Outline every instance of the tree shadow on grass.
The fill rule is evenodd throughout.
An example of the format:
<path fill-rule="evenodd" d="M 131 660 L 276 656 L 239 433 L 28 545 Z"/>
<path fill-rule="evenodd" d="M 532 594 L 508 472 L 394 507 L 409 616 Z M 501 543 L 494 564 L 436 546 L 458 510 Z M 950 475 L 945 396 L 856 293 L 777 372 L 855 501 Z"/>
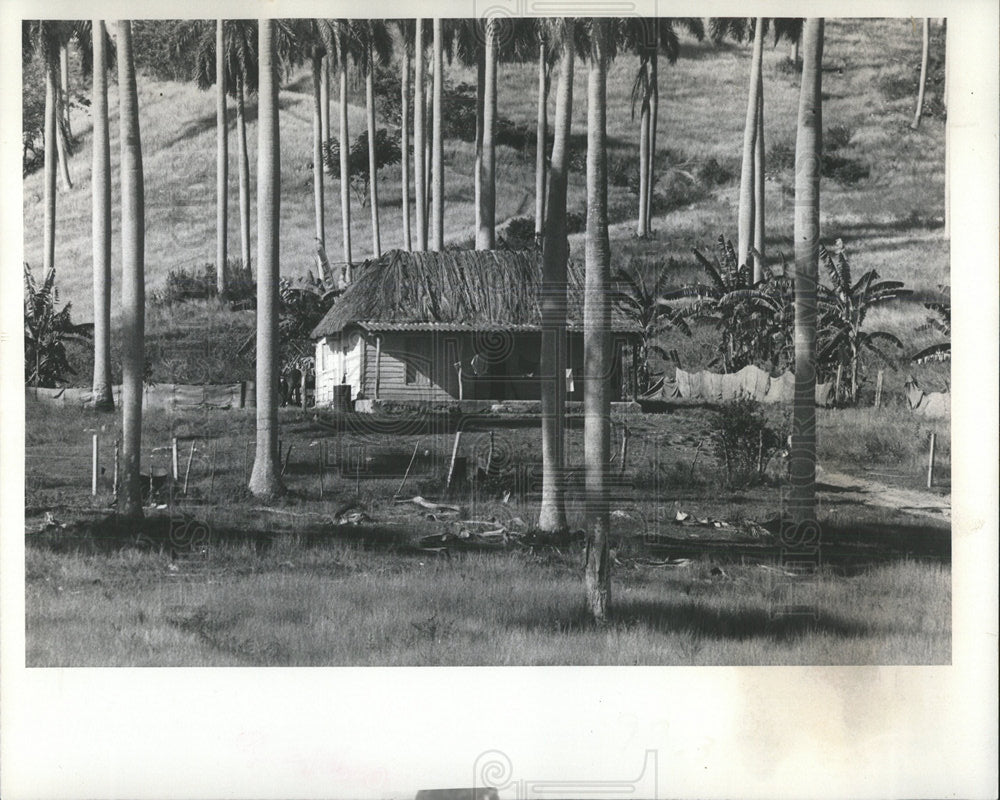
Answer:
<path fill-rule="evenodd" d="M 865 636 L 873 632 L 870 625 L 811 608 L 792 613 L 776 603 L 773 609 L 758 608 L 718 609 L 690 600 L 640 600 L 624 599 L 615 602 L 609 616 L 609 626 L 621 628 L 640 627 L 663 635 L 682 634 L 710 639 L 743 640 L 764 638 L 777 642 L 785 642 L 806 634 L 829 634 L 842 637 Z M 541 609 L 515 622 L 530 630 L 577 632 L 600 629 L 590 618 L 585 608 L 578 608 L 554 615 L 547 609 Z"/>

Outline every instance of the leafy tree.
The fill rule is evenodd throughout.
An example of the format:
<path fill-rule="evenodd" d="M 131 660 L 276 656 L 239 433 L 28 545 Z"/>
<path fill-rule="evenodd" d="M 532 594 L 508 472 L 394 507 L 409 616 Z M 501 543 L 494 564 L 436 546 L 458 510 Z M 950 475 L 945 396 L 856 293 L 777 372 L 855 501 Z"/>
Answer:
<path fill-rule="evenodd" d="M 67 303 L 61 310 L 56 310 L 59 300 L 55 280 L 55 268 L 49 269 L 41 285 L 37 284 L 27 263 L 24 263 L 24 364 L 26 385 L 47 388 L 52 388 L 67 380 L 67 376 L 75 373 L 68 360 L 65 344 L 69 341 L 88 341 L 92 335 L 92 326 L 87 324 L 77 325 L 71 322 L 71 303 Z"/>
<path fill-rule="evenodd" d="M 369 196 L 370 162 L 367 132 L 362 132 L 350 147 L 348 161 L 350 184 L 357 200 L 363 207 L 367 205 Z M 398 141 L 391 137 L 385 129 L 378 129 L 375 139 L 375 159 L 376 171 L 400 162 L 401 152 Z M 341 175 L 340 168 L 341 161 L 340 144 L 336 137 L 331 137 L 324 150 L 323 158 L 325 170 L 335 179 L 339 180 Z"/>
<path fill-rule="evenodd" d="M 676 262 L 659 259 L 653 265 L 653 270 L 643 269 L 643 262 L 632 257 L 626 267 L 611 278 L 615 287 L 611 298 L 620 311 L 642 331 L 639 353 L 639 388 L 641 392 L 646 390 L 658 373 L 653 373 L 650 368 L 651 355 L 656 355 L 665 360 L 669 358 L 668 353 L 658 343 L 662 335 L 669 330 L 677 330 L 690 337 L 691 331 L 682 311 L 674 308 L 663 299 L 672 271 L 676 270 Z"/>
<path fill-rule="evenodd" d="M 866 352 L 873 354 L 883 363 L 895 370 L 896 364 L 881 348 L 881 344 L 889 344 L 902 351 L 904 345 L 896 336 L 884 331 L 868 331 L 864 328 L 866 316 L 870 310 L 911 294 L 900 281 L 882 281 L 875 270 L 869 270 L 856 281 L 852 280 L 851 267 L 842 242 L 838 239 L 834 255 L 821 246 L 820 257 L 832 282 L 832 288 L 820 284 L 818 291 L 819 328 L 818 333 L 818 361 L 821 367 L 828 369 L 841 366 L 847 370 L 849 377 L 849 399 L 852 404 L 857 401 L 858 381 L 862 354 Z"/>
<path fill-rule="evenodd" d="M 938 361 L 951 359 L 951 308 L 950 303 L 936 302 L 924 303 L 926 308 L 934 312 L 934 316 L 930 318 L 929 325 L 947 337 L 948 341 L 935 344 L 921 350 L 912 356 L 911 360 L 917 363 L 923 363 L 929 361 Z"/>

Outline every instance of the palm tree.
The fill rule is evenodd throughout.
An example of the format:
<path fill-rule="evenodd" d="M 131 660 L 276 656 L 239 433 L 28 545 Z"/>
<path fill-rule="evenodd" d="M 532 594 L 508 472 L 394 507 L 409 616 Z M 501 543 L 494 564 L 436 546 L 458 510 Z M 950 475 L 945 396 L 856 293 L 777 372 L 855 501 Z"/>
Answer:
<path fill-rule="evenodd" d="M 44 223 L 43 270 L 47 275 L 55 266 L 56 184 L 58 110 L 58 84 L 56 74 L 61 33 L 60 27 L 61 23 L 49 21 L 24 22 L 22 29 L 22 44 L 25 52 L 33 52 L 41 59 L 45 77 L 44 154 Z"/>
<path fill-rule="evenodd" d="M 427 220 L 425 158 L 424 160 L 426 123 L 425 119 L 424 84 L 425 49 L 424 44 L 424 20 L 418 17 L 415 21 L 414 38 L 414 165 L 415 221 L 417 232 L 417 250 L 424 252 L 427 248 Z"/>
<path fill-rule="evenodd" d="M 258 182 L 258 238 L 256 376 L 257 439 L 255 460 L 248 488 L 257 497 L 270 498 L 280 493 L 282 488 L 277 462 L 278 429 L 277 408 L 278 281 L 280 274 L 279 257 L 280 181 L 280 134 L 278 120 L 278 80 L 273 19 L 262 19 L 259 24 L 258 55 L 259 61 Z"/>
<path fill-rule="evenodd" d="M 391 58 L 391 38 L 385 22 L 369 19 L 357 22 L 356 34 L 359 40 L 358 55 L 365 78 L 367 123 L 368 133 L 369 179 L 372 231 L 373 253 L 376 258 L 380 257 L 381 251 L 379 217 L 377 163 L 376 152 L 377 136 L 375 116 L 374 83 L 374 72 L 376 63 L 387 64 Z"/>
<path fill-rule="evenodd" d="M 92 394 L 95 410 L 112 412 L 114 405 L 111 383 L 110 320 L 111 314 L 111 188 L 110 147 L 107 87 L 106 28 L 103 20 L 94 20 L 92 27 L 92 101 L 91 108 L 93 121 L 92 204 L 92 230 L 94 317 L 94 361 Z"/>
<path fill-rule="evenodd" d="M 608 230 L 606 129 L 606 94 L 607 64 L 611 44 L 607 19 L 595 18 L 591 21 L 590 61 L 588 75 L 587 223 L 585 254 L 584 351 L 585 476 L 587 532 L 585 580 L 588 609 L 594 620 L 601 623 L 606 621 L 610 606 L 609 499 L 606 476 L 610 453 L 610 372 L 611 360 L 609 283 L 610 271 L 610 246 Z"/>
<path fill-rule="evenodd" d="M 228 233 L 228 132 L 226 94 L 225 43 L 224 20 L 216 20 L 215 49 L 217 152 L 217 235 L 216 276 L 217 292 L 220 299 L 225 297 L 227 289 Z"/>
<path fill-rule="evenodd" d="M 199 26 L 203 30 L 190 32 L 174 45 L 179 49 L 188 48 L 191 35 L 198 36 L 196 77 L 199 88 L 205 90 L 215 85 L 217 91 L 217 126 L 218 138 L 217 191 L 217 285 L 225 286 L 228 276 L 225 269 L 228 258 L 228 131 L 226 127 L 226 95 L 236 103 L 237 158 L 239 177 L 239 204 L 242 264 L 248 269 L 251 261 L 250 244 L 249 165 L 245 111 L 246 95 L 256 93 L 257 81 L 257 24 L 255 20 L 230 20 L 222 22 L 222 37 L 220 50 L 219 26 Z M 216 80 L 221 71 L 222 81 Z M 221 88 L 225 95 L 218 94 Z"/>
<path fill-rule="evenodd" d="M 496 188 L 495 180 L 496 150 L 497 88 L 498 40 L 499 20 L 495 17 L 488 17 L 484 24 L 484 93 L 482 97 L 482 154 L 479 177 L 480 185 L 476 239 L 476 249 L 483 250 L 493 249 L 495 245 L 495 222 Z"/>
<path fill-rule="evenodd" d="M 309 55 L 313 82 L 313 170 L 314 194 L 315 237 L 321 247 L 325 248 L 325 209 L 323 171 L 323 149 L 325 141 L 322 128 L 323 108 L 322 93 L 323 77 L 322 64 L 327 52 L 318 37 L 311 44 Z"/>
<path fill-rule="evenodd" d="M 917 102 L 914 119 L 910 127 L 915 130 L 919 127 L 922 115 L 923 107 L 929 56 L 930 24 L 930 18 L 924 18 L 923 23 L 922 51 L 920 77 L 919 81 Z"/>
<path fill-rule="evenodd" d="M 753 238 L 755 217 L 755 189 L 754 184 L 756 147 L 758 136 L 758 115 L 760 108 L 759 95 L 762 84 L 761 74 L 762 60 L 762 43 L 764 32 L 764 17 L 757 17 L 754 22 L 753 45 L 746 120 L 744 130 L 738 225 L 738 246 L 737 255 L 740 263 L 749 265 L 752 259 L 751 248 L 756 246 Z M 754 280 L 760 280 L 760 265 L 754 265 Z"/>
<path fill-rule="evenodd" d="M 535 196 L 535 241 L 542 244 L 546 211 L 546 197 L 545 193 L 546 175 L 547 110 L 550 85 L 550 58 L 549 38 L 552 33 L 549 24 L 540 19 L 535 26 L 538 50 L 538 90 L 536 136 L 536 173 Z"/>
<path fill-rule="evenodd" d="M 571 132 L 574 66 L 574 22 L 571 17 L 552 23 L 551 37 L 561 41 L 560 74 L 556 100 L 556 113 L 553 148 L 549 176 L 549 198 L 548 217 L 542 242 L 542 276 L 541 309 L 542 330 L 540 373 L 550 379 L 542 391 L 542 453 L 543 475 L 539 528 L 548 532 L 559 532 L 567 528 L 562 470 L 564 466 L 565 385 L 567 290 L 567 265 L 568 253 L 566 227 L 568 152 Z M 540 233 L 536 213 L 536 236 Z M 544 43 L 548 38 L 546 34 L 540 37 Z"/>
<path fill-rule="evenodd" d="M 349 130 L 348 117 L 348 60 L 350 49 L 350 20 L 338 19 L 336 23 L 336 41 L 339 61 L 340 75 L 339 140 L 341 144 L 340 151 L 340 184 L 342 223 L 343 254 L 346 272 L 345 278 L 349 283 L 352 278 L 352 263 L 350 205 Z"/>
<path fill-rule="evenodd" d="M 59 51 L 60 69 L 60 109 L 61 121 L 68 138 L 72 138 L 72 130 L 70 116 L 70 93 L 69 60 L 68 40 L 64 40 L 60 45 Z"/>
<path fill-rule="evenodd" d="M 432 110 L 433 124 L 432 159 L 431 167 L 432 177 L 431 182 L 432 250 L 441 251 L 444 247 L 444 181 L 443 158 L 443 31 L 441 18 L 433 18 L 433 106 Z"/>
<path fill-rule="evenodd" d="M 658 124 L 658 61 L 660 51 L 665 54 L 670 64 L 675 63 L 680 53 L 680 46 L 675 28 L 679 25 L 700 40 L 704 37 L 704 27 L 701 20 L 693 18 L 624 18 L 618 22 L 617 35 L 620 45 L 634 51 L 639 56 L 639 68 L 632 88 L 632 102 L 633 116 L 637 103 L 640 108 L 640 146 L 639 207 L 637 217 L 637 235 L 646 236 L 652 230 L 652 203 L 655 184 L 655 159 Z"/>
<path fill-rule="evenodd" d="M 803 65 L 796 140 L 796 169 L 794 230 L 795 250 L 795 385 L 791 447 L 789 503 L 792 521 L 800 533 L 815 523 L 815 479 L 816 457 L 815 392 L 817 291 L 819 256 L 820 163 L 822 152 L 822 110 L 821 87 L 824 19 L 810 18 L 804 23 L 802 51 Z"/>
<path fill-rule="evenodd" d="M 401 116 L 400 133 L 401 169 L 401 206 L 403 233 L 403 246 L 408 251 L 412 250 L 412 239 L 410 225 L 410 211 L 409 130 L 410 78 L 410 64 L 413 54 L 413 20 L 398 20 L 397 24 L 400 34 L 402 49 L 400 56 Z"/>
<path fill-rule="evenodd" d="M 118 23 L 117 59 L 119 92 L 122 255 L 122 360 L 123 458 L 122 491 L 119 501 L 119 510 L 125 517 L 134 518 L 143 516 L 140 481 L 140 464 L 144 351 L 144 182 L 136 83 L 131 34 L 131 21 L 125 20 Z"/>

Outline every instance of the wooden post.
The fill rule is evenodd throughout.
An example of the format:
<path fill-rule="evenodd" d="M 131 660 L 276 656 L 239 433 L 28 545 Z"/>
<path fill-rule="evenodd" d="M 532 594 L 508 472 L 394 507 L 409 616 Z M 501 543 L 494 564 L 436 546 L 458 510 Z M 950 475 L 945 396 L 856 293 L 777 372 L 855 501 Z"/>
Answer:
<path fill-rule="evenodd" d="M 249 479 L 249 465 L 248 467 L 249 458 L 250 442 L 246 442 L 245 445 L 244 455 L 243 474 L 243 481 L 244 485 L 248 483 Z"/>
<path fill-rule="evenodd" d="M 189 456 L 187 460 L 185 473 L 183 487 L 183 492 L 185 496 L 187 496 L 189 475 L 195 450 L 195 442 L 192 440 Z"/>
<path fill-rule="evenodd" d="M 281 468 L 280 477 L 283 477 L 287 468 L 291 453 L 294 445 L 290 443 L 285 455 Z M 280 449 L 279 451 L 279 457 L 280 455 Z"/>
<path fill-rule="evenodd" d="M 622 435 L 622 439 L 620 459 L 620 475 L 624 475 L 626 470 L 626 464 L 628 451 L 629 429 L 627 425 L 623 424 Z"/>
<path fill-rule="evenodd" d="M 113 479 L 113 494 L 116 499 L 118 494 L 120 445 L 120 440 L 116 439 L 115 443 L 114 454 Z"/>
<path fill-rule="evenodd" d="M 92 496 L 96 496 L 98 492 L 99 453 L 99 438 L 97 433 L 94 433 L 92 439 Z"/>
<path fill-rule="evenodd" d="M 930 489 L 933 485 L 933 474 L 935 455 L 936 435 L 933 431 L 930 436 L 930 441 L 927 474 L 927 488 Z"/>
<path fill-rule="evenodd" d="M 834 402 L 835 404 L 839 403 L 840 397 L 840 392 L 842 372 L 843 364 L 838 364 L 835 381 L 835 389 Z"/>
<path fill-rule="evenodd" d="M 878 408 L 880 407 L 883 385 L 883 370 L 879 370 L 877 374 L 874 407 Z"/>
<path fill-rule="evenodd" d="M 420 442 L 420 440 L 418 440 L 414 447 L 412 455 L 400 485 L 393 497 L 395 498 L 400 495 L 409 475 L 415 459 Z"/>
<path fill-rule="evenodd" d="M 307 376 L 307 371 L 304 367 L 301 371 L 300 386 L 300 391 L 301 407 L 304 412 L 307 410 L 307 392 L 306 388 Z"/>
<path fill-rule="evenodd" d="M 462 433 L 461 429 L 456 431 L 454 443 L 446 481 L 446 487 L 450 488 L 452 482 L 454 467 Z"/>
<path fill-rule="evenodd" d="M 376 340 L 376 354 L 375 373 L 374 396 L 375 401 L 379 399 L 380 389 L 380 375 L 381 353 L 381 347 L 382 337 L 377 335 Z"/>
<path fill-rule="evenodd" d="M 175 482 L 179 479 L 178 442 L 176 437 L 172 437 L 171 451 L 172 455 L 172 477 Z"/>
<path fill-rule="evenodd" d="M 489 447 L 487 457 L 486 472 L 488 476 L 491 472 L 494 450 L 494 433 L 491 429 L 489 433 Z"/>

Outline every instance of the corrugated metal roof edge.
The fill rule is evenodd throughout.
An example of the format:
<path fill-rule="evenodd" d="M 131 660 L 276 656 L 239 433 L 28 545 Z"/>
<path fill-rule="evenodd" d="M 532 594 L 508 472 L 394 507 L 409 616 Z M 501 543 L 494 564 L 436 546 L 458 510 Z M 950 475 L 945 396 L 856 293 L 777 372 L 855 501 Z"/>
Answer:
<path fill-rule="evenodd" d="M 523 332 L 538 332 L 542 330 L 541 325 L 527 324 L 516 324 L 490 323 L 473 325 L 462 323 L 430 322 L 353 322 L 344 328 L 355 326 L 373 332 L 415 332 L 430 331 L 453 332 L 500 331 Z M 636 326 L 612 324 L 611 333 L 619 333 L 640 334 L 641 330 Z M 585 329 L 582 323 L 571 323 L 566 326 L 568 331 L 581 332 Z"/>

